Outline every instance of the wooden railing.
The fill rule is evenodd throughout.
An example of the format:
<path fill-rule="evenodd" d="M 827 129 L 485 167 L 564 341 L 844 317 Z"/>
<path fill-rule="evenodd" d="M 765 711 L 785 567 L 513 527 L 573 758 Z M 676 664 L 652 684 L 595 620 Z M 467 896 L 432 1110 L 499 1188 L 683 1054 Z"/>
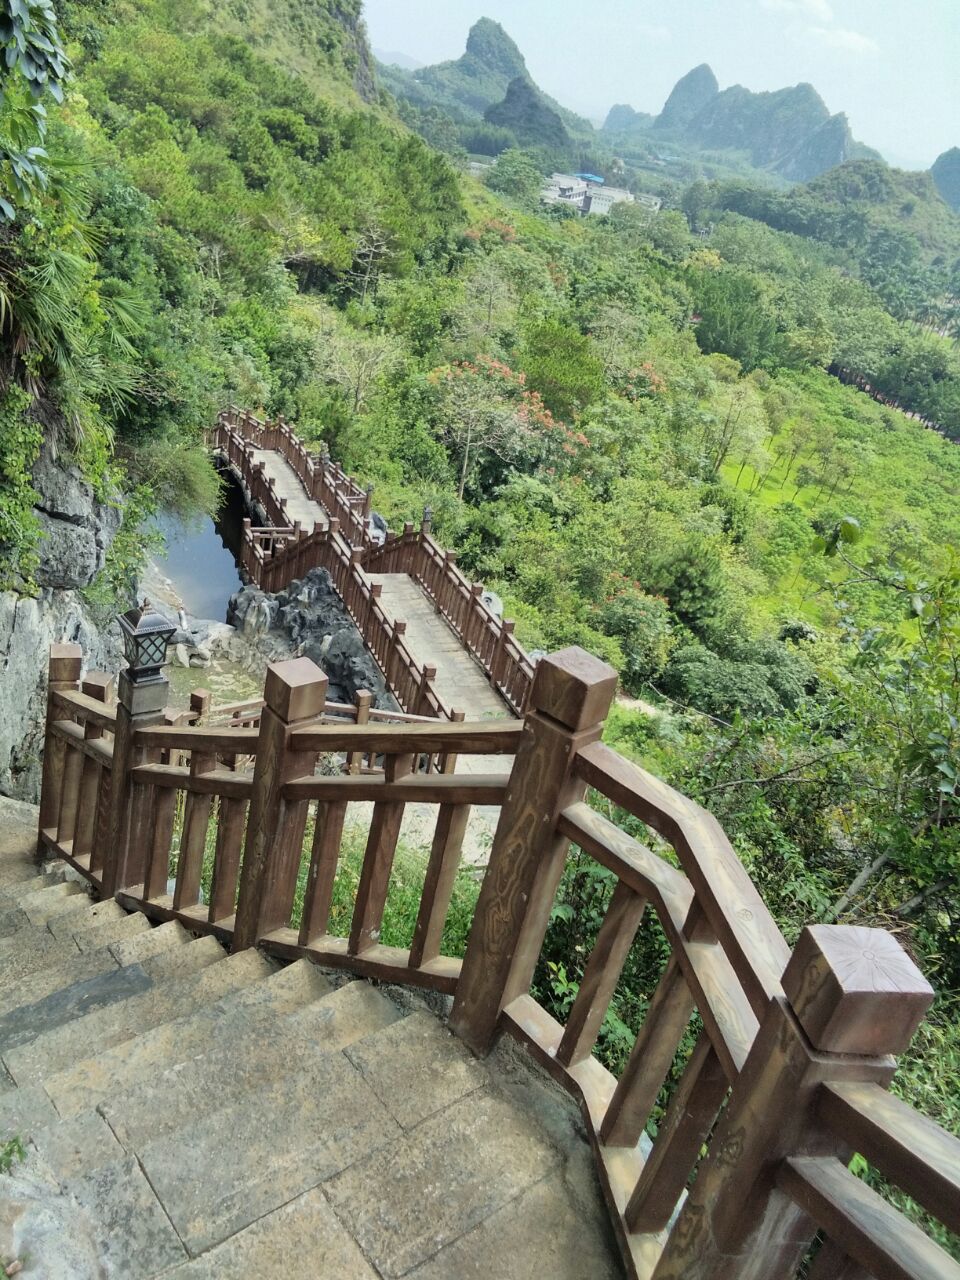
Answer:
<path fill-rule="evenodd" d="M 122 676 L 119 705 L 106 710 L 99 676 L 80 686 L 80 651 L 61 645 L 51 658 L 40 842 L 130 909 L 285 958 L 303 957 L 383 981 L 433 989 L 453 996 L 450 1027 L 480 1055 L 504 1032 L 518 1038 L 579 1102 L 629 1276 L 666 1280 L 785 1280 L 809 1265 L 810 1278 L 958 1280 L 960 1268 L 928 1235 L 845 1167 L 854 1152 L 953 1232 L 960 1232 L 960 1142 L 885 1090 L 934 994 L 896 939 L 879 929 L 810 926 L 790 950 L 715 818 L 600 742 L 617 675 L 581 650 L 567 650 L 540 662 L 523 723 L 322 723 L 328 682 L 311 662 L 300 658 L 270 667 L 262 703 L 228 710 L 260 714 L 256 727 L 164 725 L 146 696 Z M 534 979 L 571 842 L 610 875 L 612 891 L 569 1012 L 559 1022 L 534 998 Z M 405 804 L 437 807 L 416 922 L 402 945 L 384 945 L 381 932 Z M 442 953 L 442 938 L 471 805 L 499 806 L 499 821 L 463 958 Z M 648 943 L 643 955 L 669 953 L 645 993 L 647 1008 L 626 1066 L 617 1077 L 595 1056 L 596 1043 L 631 949 Z M 330 917 L 351 803 L 367 805 L 367 836 L 348 930 L 335 934 Z M 509 758 L 510 773 L 427 773 L 423 761 L 459 753 Z M 356 757 L 383 761 L 379 775 L 349 773 Z"/>
<path fill-rule="evenodd" d="M 372 488 L 363 489 L 328 457 L 313 455 L 280 417 L 273 423 L 232 407 L 220 413 L 207 445 L 221 454 L 239 476 L 251 500 L 264 512 L 269 525 L 258 527 L 245 520 L 240 565 L 249 579 L 266 591 L 277 592 L 313 568 L 325 567 L 340 585 L 352 564 L 353 597 L 360 610 L 354 614 L 366 641 L 377 654 L 382 669 L 398 660 L 388 652 L 397 647 L 380 624 L 371 637 L 363 629 L 369 589 L 362 572 L 405 573 L 414 578 L 514 712 L 522 715 L 533 677 L 534 663 L 514 637 L 514 622 L 500 618 L 484 599 L 483 584 L 470 582 L 457 567 L 455 553 L 442 549 L 431 536 L 429 518 L 417 529 L 409 522 L 400 535 L 388 532 L 383 546 L 373 544 L 369 528 Z M 252 450 L 275 449 L 291 464 L 307 494 L 322 506 L 330 518 L 329 530 L 318 524 L 309 530 L 287 520 L 284 500 Z M 396 695 L 405 709 L 419 713 L 427 704 L 422 697 L 411 703 Z M 400 670 L 407 664 L 399 657 Z"/>

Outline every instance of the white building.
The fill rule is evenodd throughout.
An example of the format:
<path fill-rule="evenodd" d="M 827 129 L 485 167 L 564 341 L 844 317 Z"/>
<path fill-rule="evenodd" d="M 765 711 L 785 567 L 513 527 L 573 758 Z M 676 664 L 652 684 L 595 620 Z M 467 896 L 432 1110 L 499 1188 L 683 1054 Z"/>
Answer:
<path fill-rule="evenodd" d="M 634 196 L 628 190 L 608 186 L 603 182 L 579 175 L 554 173 L 541 191 L 541 203 L 546 204 L 567 204 L 583 215 L 591 214 L 600 215 L 607 214 L 615 203 L 633 202 Z"/>

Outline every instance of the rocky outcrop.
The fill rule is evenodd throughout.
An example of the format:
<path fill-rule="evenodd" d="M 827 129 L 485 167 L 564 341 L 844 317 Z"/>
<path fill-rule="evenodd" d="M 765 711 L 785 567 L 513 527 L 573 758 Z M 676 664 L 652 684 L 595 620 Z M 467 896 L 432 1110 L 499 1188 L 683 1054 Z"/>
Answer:
<path fill-rule="evenodd" d="M 74 642 L 82 647 L 87 668 L 116 671 L 121 663 L 119 628 L 95 622 L 79 593 L 103 567 L 106 553 L 122 521 L 119 501 L 101 500 L 76 468 L 58 458 L 45 446 L 33 470 L 33 485 L 39 496 L 35 509 L 41 527 L 40 562 L 35 577 L 40 591 L 27 597 L 11 591 L 0 593 L 0 725 L 0 792 L 31 802 L 38 800 L 45 714 L 47 656 L 51 643 Z M 46 432 L 49 439 L 56 435 L 52 429 Z"/>
<path fill-rule="evenodd" d="M 659 130 L 683 130 L 701 110 L 719 94 L 719 84 L 713 70 L 706 64 L 700 64 L 680 79 L 674 87 L 653 127 Z"/>
<path fill-rule="evenodd" d="M 397 711 L 399 706 L 387 689 L 383 678 L 325 569 L 314 569 L 278 594 L 266 593 L 251 585 L 231 597 L 227 620 L 244 640 L 271 661 L 294 656 L 307 656 L 325 671 L 330 681 L 329 700 L 338 702 L 353 703 L 360 688 L 374 693 L 374 706 Z"/>
<path fill-rule="evenodd" d="M 609 111 L 602 129 L 605 134 L 625 132 L 631 130 L 649 127 L 653 120 L 651 115 L 637 111 L 631 106 L 627 104 L 615 104 Z"/>
<path fill-rule="evenodd" d="M 33 485 L 40 496 L 35 509 L 42 531 L 38 580 L 42 586 L 57 590 L 70 590 L 86 586 L 103 567 L 106 552 L 120 526 L 122 516 L 118 501 L 99 500 L 92 487 L 75 467 L 54 458 L 50 450 L 45 447 L 33 469 Z"/>
<path fill-rule="evenodd" d="M 956 211 L 960 213 L 960 148 L 954 147 L 938 156 L 930 171 L 931 175 L 939 193 L 945 202 Z"/>
<path fill-rule="evenodd" d="M 118 627 L 105 631 L 96 625 L 76 592 L 44 589 L 35 597 L 21 597 L 12 592 L 0 593 L 0 683 L 4 692 L 0 702 L 0 793 L 31 801 L 38 800 L 46 704 L 46 675 L 48 650 L 52 643 L 69 642 L 80 644 L 87 668 L 116 671 L 121 664 L 121 647 Z"/>
<path fill-rule="evenodd" d="M 510 130 L 522 146 L 542 146 L 554 148 L 564 148 L 569 144 L 570 138 L 559 114 L 550 107 L 536 88 L 526 77 L 519 76 L 510 82 L 504 100 L 489 107 L 485 113 L 485 119 L 488 123 Z"/>

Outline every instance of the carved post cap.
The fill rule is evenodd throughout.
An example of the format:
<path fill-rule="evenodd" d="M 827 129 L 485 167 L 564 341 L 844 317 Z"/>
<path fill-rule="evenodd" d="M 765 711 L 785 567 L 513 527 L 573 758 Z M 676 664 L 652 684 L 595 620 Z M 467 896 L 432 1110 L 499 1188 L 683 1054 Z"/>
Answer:
<path fill-rule="evenodd" d="M 598 724 L 604 720 L 614 697 L 618 681 L 617 673 L 611 666 L 579 647 L 573 646 L 541 659 L 537 667 L 530 698 L 530 707 L 548 716 L 574 731 Z"/>
<path fill-rule="evenodd" d="M 803 930 L 782 977 L 783 989 L 801 1026 L 815 1048 L 827 1052 L 867 1055 L 899 1054 L 907 1049 L 916 1030 L 934 999 L 934 992 L 912 960 L 892 935 L 881 929 L 853 926 L 813 925 Z"/>
<path fill-rule="evenodd" d="M 85 695 L 105 703 L 110 702 L 115 686 L 115 678 L 112 674 L 96 671 L 89 671 L 81 683 L 81 692 Z"/>
<path fill-rule="evenodd" d="M 56 643 L 51 645 L 49 651 L 48 673 L 50 681 L 74 683 L 80 679 L 82 663 L 82 651 L 80 646 L 72 643 Z"/>
<path fill-rule="evenodd" d="M 423 676 L 425 681 L 431 681 L 435 679 L 437 674 L 437 668 L 435 664 L 425 664 L 423 670 Z"/>
<path fill-rule="evenodd" d="M 356 693 L 356 704 L 359 706 L 369 706 L 373 701 L 374 695 L 371 691 L 363 689 L 358 689 Z"/>
<path fill-rule="evenodd" d="M 313 718 L 322 714 L 327 697 L 328 677 L 311 659 L 300 657 L 268 665 L 264 690 L 265 705 L 286 723 Z"/>

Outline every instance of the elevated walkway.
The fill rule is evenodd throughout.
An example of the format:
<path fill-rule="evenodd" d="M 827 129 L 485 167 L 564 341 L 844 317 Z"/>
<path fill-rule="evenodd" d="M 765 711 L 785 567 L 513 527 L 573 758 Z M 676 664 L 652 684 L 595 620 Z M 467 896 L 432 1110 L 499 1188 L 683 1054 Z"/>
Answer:
<path fill-rule="evenodd" d="M 0 860 L 0 1050 L 9 1085 L 0 1092 L 0 1144 L 17 1135 L 28 1155 L 4 1181 L 0 1255 L 5 1265 L 22 1259 L 24 1277 L 55 1275 L 63 1280 L 250 1280 L 458 1280 L 471 1275 L 562 1280 L 617 1280 L 623 1273 L 574 1104 L 508 1044 L 485 1062 L 477 1061 L 422 999 L 321 970 L 305 959 L 283 967 L 252 949 L 229 956 L 213 937 L 195 938 L 176 920 L 154 927 L 110 901 L 95 905 L 80 886 L 32 863 L 38 810 L 0 799 L 3 845 Z"/>
<path fill-rule="evenodd" d="M 318 524 L 323 528 L 329 527 L 329 514 L 322 505 L 307 494 L 299 478 L 290 464 L 278 450 L 250 446 L 250 451 L 254 465 L 261 464 L 267 480 L 272 482 L 277 493 L 284 500 L 285 510 L 290 523 L 299 523 L 302 528 L 308 531 Z"/>

